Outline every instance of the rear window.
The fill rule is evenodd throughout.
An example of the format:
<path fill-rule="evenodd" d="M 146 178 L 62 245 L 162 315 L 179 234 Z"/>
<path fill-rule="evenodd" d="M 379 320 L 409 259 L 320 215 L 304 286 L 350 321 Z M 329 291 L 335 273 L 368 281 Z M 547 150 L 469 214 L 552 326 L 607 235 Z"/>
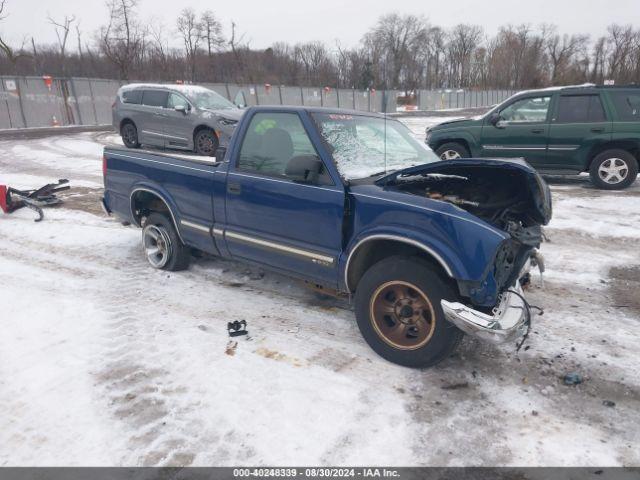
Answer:
<path fill-rule="evenodd" d="M 122 92 L 122 99 L 123 103 L 136 104 L 140 104 L 142 100 L 142 90 L 127 90 Z"/>
<path fill-rule="evenodd" d="M 143 94 L 142 100 L 142 104 L 147 106 L 158 107 L 165 107 L 167 102 L 168 92 L 156 90 L 145 90 Z"/>
<path fill-rule="evenodd" d="M 606 116 L 599 95 L 572 95 L 570 96 L 560 96 L 557 123 L 585 123 L 606 121 Z"/>
<path fill-rule="evenodd" d="M 624 121 L 640 121 L 640 92 L 609 92 L 614 104 L 619 120 Z"/>

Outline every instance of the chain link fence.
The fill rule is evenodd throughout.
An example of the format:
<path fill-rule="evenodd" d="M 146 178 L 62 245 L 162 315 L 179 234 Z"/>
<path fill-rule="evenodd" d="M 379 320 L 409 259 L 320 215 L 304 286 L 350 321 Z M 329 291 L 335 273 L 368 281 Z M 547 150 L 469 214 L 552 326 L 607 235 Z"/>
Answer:
<path fill-rule="evenodd" d="M 114 80 L 83 78 L 22 77 L 0 76 L 0 129 L 4 129 L 77 125 L 106 125 L 111 123 L 111 109 L 116 93 L 122 82 Z M 259 105 L 302 105 L 320 107 L 344 108 L 370 112 L 397 112 L 399 92 L 391 90 L 386 91 L 285 86 L 226 84 L 213 84 L 205 83 L 201 85 L 213 90 L 233 102 L 250 106 Z M 412 108 L 420 110 L 436 110 L 462 108 L 486 107 L 500 102 L 516 92 L 507 90 L 438 90 L 420 90 L 417 94 L 417 104 Z"/>

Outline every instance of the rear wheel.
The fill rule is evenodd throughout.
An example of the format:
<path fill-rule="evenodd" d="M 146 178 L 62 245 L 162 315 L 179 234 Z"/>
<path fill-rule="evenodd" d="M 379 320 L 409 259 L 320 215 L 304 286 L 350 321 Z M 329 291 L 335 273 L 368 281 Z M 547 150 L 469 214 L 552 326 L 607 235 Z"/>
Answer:
<path fill-rule="evenodd" d="M 428 263 L 417 257 L 395 256 L 383 260 L 372 266 L 364 275 L 358 285 L 355 298 L 356 319 L 362 335 L 374 351 L 387 360 L 404 366 L 421 368 L 431 366 L 438 363 L 450 355 L 462 337 L 462 332 L 445 319 L 440 302 L 443 299 L 451 300 L 457 298 L 456 292 Z"/>
<path fill-rule="evenodd" d="M 182 243 L 172 222 L 167 216 L 159 213 L 152 213 L 146 220 L 142 232 L 142 244 L 147 259 L 154 268 L 171 271 L 177 271 L 186 269 L 190 261 L 190 250 Z"/>
<path fill-rule="evenodd" d="M 461 158 L 469 158 L 470 154 L 467 148 L 463 145 L 459 143 L 455 142 L 451 142 L 441 145 L 436 151 L 436 153 L 441 160 L 453 160 Z"/>
<path fill-rule="evenodd" d="M 122 126 L 121 131 L 121 136 L 124 143 L 126 147 L 131 148 L 139 148 L 140 144 L 138 140 L 137 128 L 132 122 L 128 121 Z"/>
<path fill-rule="evenodd" d="M 194 138 L 194 149 L 196 153 L 201 155 L 208 156 L 214 156 L 219 144 L 219 141 L 217 136 L 213 130 L 204 129 L 199 131 Z"/>
<path fill-rule="evenodd" d="M 635 157 L 629 152 L 619 149 L 611 149 L 598 154 L 593 160 L 589 171 L 591 180 L 596 187 L 609 190 L 624 189 L 631 185 L 635 180 L 638 174 L 638 163 Z"/>

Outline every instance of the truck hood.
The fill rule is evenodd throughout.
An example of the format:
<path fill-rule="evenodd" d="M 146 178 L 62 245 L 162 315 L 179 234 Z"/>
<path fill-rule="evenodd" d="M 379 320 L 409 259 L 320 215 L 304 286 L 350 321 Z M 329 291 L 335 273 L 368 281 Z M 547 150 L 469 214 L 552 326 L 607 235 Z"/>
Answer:
<path fill-rule="evenodd" d="M 411 167 L 393 172 L 376 180 L 375 184 L 386 189 L 392 189 L 452 203 L 492 223 L 503 230 L 506 217 L 528 225 L 545 225 L 550 221 L 552 214 L 551 194 L 548 185 L 532 167 L 523 160 L 457 159 L 435 162 Z"/>

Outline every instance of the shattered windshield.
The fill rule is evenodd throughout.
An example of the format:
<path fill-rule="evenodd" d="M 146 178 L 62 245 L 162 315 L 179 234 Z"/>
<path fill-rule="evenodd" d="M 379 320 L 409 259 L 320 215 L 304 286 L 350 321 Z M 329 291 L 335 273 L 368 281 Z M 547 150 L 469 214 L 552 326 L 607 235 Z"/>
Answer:
<path fill-rule="evenodd" d="M 198 108 L 203 109 L 215 110 L 234 109 L 237 107 L 233 104 L 217 93 L 207 89 L 194 89 L 196 88 L 187 90 L 187 96 Z"/>
<path fill-rule="evenodd" d="M 313 114 L 314 118 L 325 141 L 331 151 L 340 174 L 347 180 L 376 176 L 417 165 L 439 161 L 438 157 L 424 144 L 416 139 L 408 129 L 398 121 L 375 117 L 356 115 L 334 114 Z"/>

